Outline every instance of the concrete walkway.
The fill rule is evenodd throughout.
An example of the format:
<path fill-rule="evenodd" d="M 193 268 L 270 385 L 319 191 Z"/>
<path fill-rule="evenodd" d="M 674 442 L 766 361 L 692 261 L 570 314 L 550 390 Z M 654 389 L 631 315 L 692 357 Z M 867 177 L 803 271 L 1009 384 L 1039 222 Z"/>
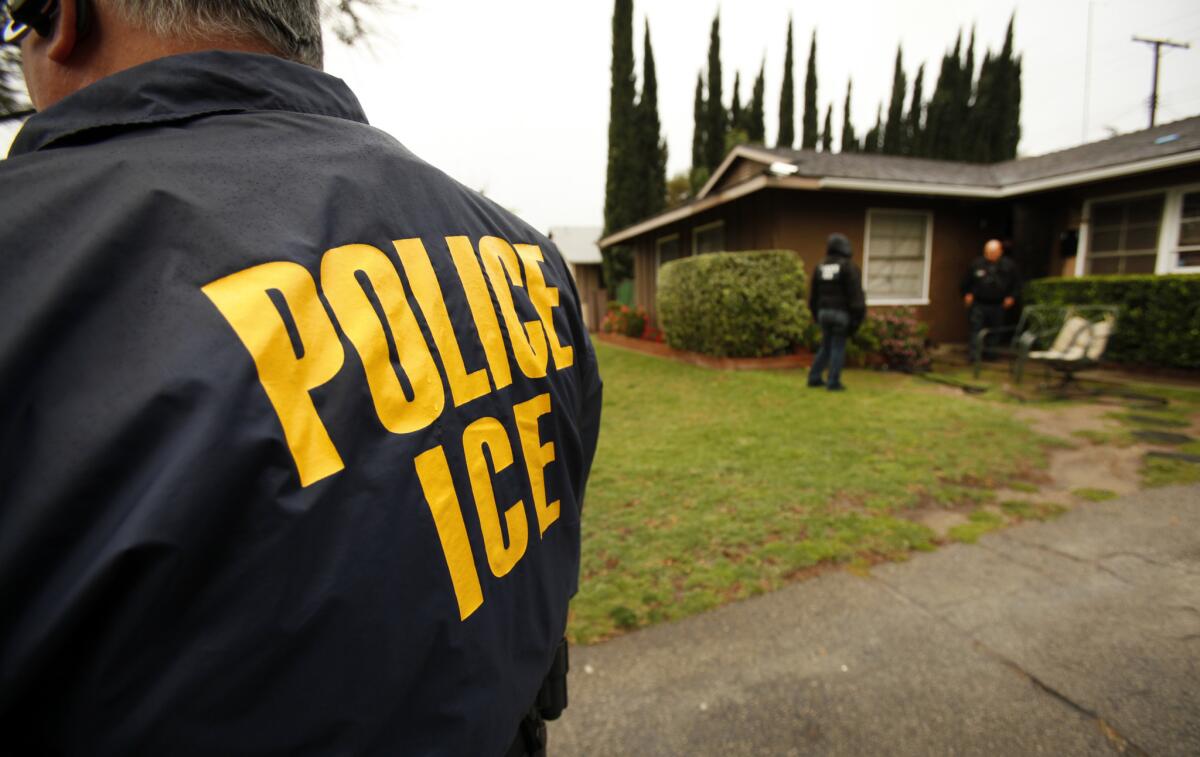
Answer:
<path fill-rule="evenodd" d="M 869 577 L 833 573 L 691 619 L 638 632 L 598 646 L 572 648 L 569 710 L 550 729 L 550 755 L 969 755 L 1200 754 L 1200 485 L 1156 490 L 1075 510 L 1052 522 L 1026 524 L 984 537 L 978 545 L 957 545 L 874 569 Z"/>

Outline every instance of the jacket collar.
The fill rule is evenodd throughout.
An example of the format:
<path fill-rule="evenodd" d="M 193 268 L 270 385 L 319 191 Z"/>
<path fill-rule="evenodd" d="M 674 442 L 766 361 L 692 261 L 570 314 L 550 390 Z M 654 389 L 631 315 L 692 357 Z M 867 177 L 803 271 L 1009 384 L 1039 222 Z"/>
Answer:
<path fill-rule="evenodd" d="M 366 123 L 366 118 L 353 92 L 339 79 L 303 65 L 268 55 L 221 51 L 208 51 L 164 57 L 111 75 L 76 92 L 27 120 L 12 145 L 9 157 L 45 149 L 95 130 L 108 130 L 189 119 L 201 115 L 255 111 L 284 111 L 328 116 Z"/>

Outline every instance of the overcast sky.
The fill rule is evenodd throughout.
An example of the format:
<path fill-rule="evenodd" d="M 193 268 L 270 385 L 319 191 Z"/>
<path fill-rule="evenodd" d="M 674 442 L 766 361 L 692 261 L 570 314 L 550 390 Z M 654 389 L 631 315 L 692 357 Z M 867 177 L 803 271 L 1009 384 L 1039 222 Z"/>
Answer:
<path fill-rule="evenodd" d="M 329 41 L 325 69 L 347 81 L 359 97 L 371 122 L 468 186 L 479 189 L 539 227 L 602 224 L 610 80 L 612 0 L 398 0 L 395 8 L 374 18 L 370 42 L 348 49 Z M 1095 0 L 1092 4 L 1091 85 L 1085 87 L 1089 0 L 840 0 L 821 4 L 789 0 L 726 3 L 721 9 L 722 60 L 727 102 L 736 70 L 743 74 L 742 102 L 748 101 L 754 77 L 765 58 L 767 140 L 775 143 L 787 19 L 794 17 L 797 133 L 810 35 L 816 29 L 819 108 L 834 103 L 834 133 L 839 135 L 847 78 L 854 78 L 853 122 L 860 136 L 874 123 L 877 104 L 889 100 L 896 44 L 902 44 L 910 85 L 919 63 L 926 63 L 925 96 L 931 95 L 942 55 L 960 30 L 977 29 L 977 64 L 984 48 L 999 49 L 1010 14 L 1016 11 L 1016 44 L 1024 59 L 1021 154 L 1039 154 L 1082 142 L 1103 138 L 1113 129 L 1123 132 L 1146 127 L 1153 48 L 1130 41 L 1133 34 L 1192 42 L 1192 49 L 1164 51 L 1160 76 L 1159 123 L 1200 114 L 1200 5 L 1192 0 Z M 669 173 L 686 170 L 690 162 L 695 77 L 706 63 L 709 29 L 718 0 L 635 0 L 635 52 L 640 79 L 643 23 L 649 20 L 658 74 L 660 115 L 670 150 Z M 1091 94 L 1085 115 L 1085 89 Z"/>

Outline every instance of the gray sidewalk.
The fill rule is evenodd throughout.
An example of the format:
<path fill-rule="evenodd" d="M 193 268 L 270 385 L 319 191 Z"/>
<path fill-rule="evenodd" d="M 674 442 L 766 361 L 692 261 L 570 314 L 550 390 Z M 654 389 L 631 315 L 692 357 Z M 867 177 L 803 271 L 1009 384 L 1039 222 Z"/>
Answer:
<path fill-rule="evenodd" d="M 983 538 L 978 545 L 957 545 L 874 569 L 868 578 L 835 573 L 678 623 L 652 628 L 598 646 L 572 648 L 569 710 L 550 729 L 550 755 L 773 755 L 978 754 L 983 755 L 1200 754 L 1200 486 L 1163 489 L 1079 508 L 1048 524 L 1026 524 Z"/>

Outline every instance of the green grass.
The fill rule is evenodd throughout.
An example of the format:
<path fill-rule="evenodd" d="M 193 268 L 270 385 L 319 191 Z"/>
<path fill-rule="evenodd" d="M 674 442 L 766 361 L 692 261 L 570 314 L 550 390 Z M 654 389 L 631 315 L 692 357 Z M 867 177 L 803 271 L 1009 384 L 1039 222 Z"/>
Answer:
<path fill-rule="evenodd" d="M 768 591 L 824 565 L 871 563 L 933 548 L 933 533 L 903 517 L 907 510 L 925 506 L 983 505 L 996 499 L 991 489 L 1022 479 L 1045 465 L 1045 440 L 1011 417 L 1007 406 L 928 392 L 928 385 L 906 376 L 860 371 L 847 372 L 848 393 L 808 390 L 803 372 L 719 372 L 682 364 L 597 344 L 606 395 L 600 443 L 588 488 L 584 519 L 581 589 L 572 604 L 571 637 L 578 642 L 596 641 L 628 629 L 691 615 L 731 601 Z"/>
<path fill-rule="evenodd" d="M 1044 521 L 1061 515 L 1068 509 L 1058 504 L 1033 502 L 1020 500 L 1010 500 L 1000 503 L 1001 509 L 1010 517 L 1019 521 L 1029 520 Z"/>
<path fill-rule="evenodd" d="M 976 510 L 969 515 L 969 523 L 950 528 L 947 535 L 952 540 L 971 544 L 976 543 L 981 536 L 1004 526 L 1006 522 L 1002 516 L 987 510 Z"/>
<path fill-rule="evenodd" d="M 1142 485 L 1150 488 L 1183 484 L 1200 483 L 1200 464 L 1186 461 L 1155 457 L 1146 457 L 1141 468 Z"/>
<path fill-rule="evenodd" d="M 1080 488 L 1072 491 L 1071 494 L 1076 497 L 1091 502 L 1100 502 L 1116 498 L 1118 495 L 1110 490 L 1095 488 Z"/>
<path fill-rule="evenodd" d="M 1138 429 L 1149 429 L 1168 430 L 1187 427 L 1191 425 L 1188 407 L 1168 407 L 1167 408 L 1139 411 L 1112 413 L 1108 415 L 1125 425 Z M 1143 419 L 1154 419 L 1153 423 L 1146 423 Z"/>
<path fill-rule="evenodd" d="M 1006 488 L 1010 489 L 1017 492 L 1030 493 L 1035 493 L 1039 491 L 1039 489 L 1037 485 L 1027 481 L 1014 480 L 1008 482 L 1005 484 Z"/>
<path fill-rule="evenodd" d="M 1073 431 L 1071 435 L 1084 440 L 1093 445 L 1103 445 L 1120 447 L 1124 448 L 1134 445 L 1138 441 L 1127 431 L 1102 431 L 1087 429 Z"/>

